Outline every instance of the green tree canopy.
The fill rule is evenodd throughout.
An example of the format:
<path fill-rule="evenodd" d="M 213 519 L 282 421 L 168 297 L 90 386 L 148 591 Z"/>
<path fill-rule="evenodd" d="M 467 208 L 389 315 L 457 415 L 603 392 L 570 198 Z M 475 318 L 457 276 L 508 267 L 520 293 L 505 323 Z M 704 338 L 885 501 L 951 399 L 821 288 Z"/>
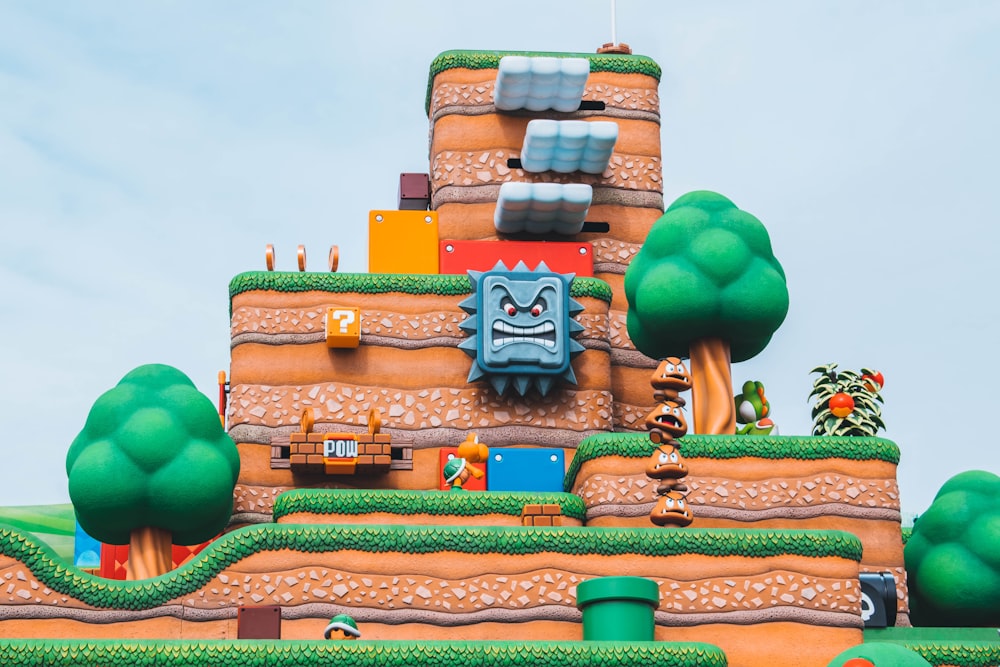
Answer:
<path fill-rule="evenodd" d="M 198 391 L 187 375 L 169 366 L 152 364 L 136 368 L 94 403 L 85 425 L 69 449 L 66 462 L 70 494 L 81 528 L 97 539 L 112 544 L 129 544 L 132 529 L 150 526 L 170 532 L 175 544 L 196 544 L 212 538 L 228 523 L 233 507 L 232 494 L 241 465 L 235 445 L 223 429 L 212 401 Z"/>
<path fill-rule="evenodd" d="M 625 275 L 624 287 L 628 302 L 627 329 L 636 348 L 653 359 L 667 356 L 688 357 L 691 343 L 700 339 L 720 338 L 729 342 L 732 363 L 753 357 L 763 350 L 784 319 L 788 308 L 788 294 L 783 270 L 773 254 L 767 231 L 756 217 L 739 209 L 726 197 L 710 191 L 695 191 L 678 198 L 653 226 L 642 248 L 632 261 Z"/>
<path fill-rule="evenodd" d="M 1000 501 L 1000 477 L 987 471 L 966 471 L 951 478 L 942 486 L 928 510 L 918 517 L 904 551 L 912 619 L 915 625 L 997 627 L 1000 623 Z"/>

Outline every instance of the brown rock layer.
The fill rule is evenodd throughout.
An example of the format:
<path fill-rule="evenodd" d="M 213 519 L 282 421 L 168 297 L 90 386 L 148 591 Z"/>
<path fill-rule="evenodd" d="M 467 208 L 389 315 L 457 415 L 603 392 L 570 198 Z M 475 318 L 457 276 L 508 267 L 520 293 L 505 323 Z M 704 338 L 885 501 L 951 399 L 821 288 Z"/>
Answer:
<path fill-rule="evenodd" d="M 496 111 L 493 102 L 493 91 L 497 75 L 497 69 L 472 70 L 457 68 L 438 73 L 435 77 L 431 95 L 430 114 L 432 122 L 449 113 L 470 114 Z M 584 100 L 605 102 L 607 113 L 618 112 L 653 119 L 659 119 L 658 81 L 654 78 L 640 74 L 618 74 L 602 72 L 595 72 L 590 75 L 583 94 Z M 579 112 L 573 117 L 582 117 L 588 114 Z"/>

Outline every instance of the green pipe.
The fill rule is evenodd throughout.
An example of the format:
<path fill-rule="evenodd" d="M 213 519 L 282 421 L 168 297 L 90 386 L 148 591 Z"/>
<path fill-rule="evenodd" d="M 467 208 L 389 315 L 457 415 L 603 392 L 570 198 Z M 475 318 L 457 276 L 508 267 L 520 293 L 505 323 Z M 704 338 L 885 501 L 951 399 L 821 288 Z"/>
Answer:
<path fill-rule="evenodd" d="M 577 606 L 583 613 L 584 641 L 654 641 L 654 611 L 659 605 L 659 591 L 656 582 L 639 577 L 625 576 L 588 579 L 577 586 Z"/>

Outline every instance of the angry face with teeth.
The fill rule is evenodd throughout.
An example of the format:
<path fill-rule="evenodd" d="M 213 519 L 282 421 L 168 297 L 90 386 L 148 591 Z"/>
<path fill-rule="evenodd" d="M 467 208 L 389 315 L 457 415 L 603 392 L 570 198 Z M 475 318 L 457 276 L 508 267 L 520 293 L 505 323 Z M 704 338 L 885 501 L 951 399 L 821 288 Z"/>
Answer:
<path fill-rule="evenodd" d="M 687 431 L 687 424 L 682 409 L 685 402 L 681 398 L 677 398 L 659 404 L 645 417 L 645 424 L 650 433 L 650 438 L 657 443 L 671 439 L 677 439 L 683 437 Z"/>
<path fill-rule="evenodd" d="M 582 306 L 568 296 L 573 275 L 552 273 L 543 262 L 532 272 L 522 261 L 511 271 L 501 263 L 488 272 L 469 272 L 475 293 L 460 304 L 471 315 L 460 327 L 476 335 L 459 345 L 475 360 L 468 379 L 472 381 L 486 376 L 501 395 L 511 385 L 522 396 L 533 385 L 545 396 L 557 378 L 575 383 L 575 377 L 570 363 L 571 357 L 584 349 L 570 338 L 584 328 L 571 317 L 582 310 Z"/>

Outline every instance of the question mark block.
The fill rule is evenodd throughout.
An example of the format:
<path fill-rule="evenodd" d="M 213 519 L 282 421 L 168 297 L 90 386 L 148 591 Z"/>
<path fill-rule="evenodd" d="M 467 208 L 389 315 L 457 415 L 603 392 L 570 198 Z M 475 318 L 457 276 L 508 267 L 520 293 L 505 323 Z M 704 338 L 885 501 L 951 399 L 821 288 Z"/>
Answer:
<path fill-rule="evenodd" d="M 328 348 L 355 348 L 359 347 L 361 330 L 360 321 L 360 309 L 356 307 L 331 307 L 327 309 L 326 322 L 326 343 Z"/>

